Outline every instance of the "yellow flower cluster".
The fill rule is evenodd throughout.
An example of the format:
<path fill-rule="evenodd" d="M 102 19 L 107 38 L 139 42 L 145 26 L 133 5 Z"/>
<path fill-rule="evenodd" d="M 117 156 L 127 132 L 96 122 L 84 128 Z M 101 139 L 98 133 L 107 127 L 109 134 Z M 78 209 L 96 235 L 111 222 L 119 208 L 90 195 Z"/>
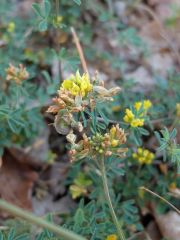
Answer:
<path fill-rule="evenodd" d="M 144 119 L 142 118 L 136 118 L 132 111 L 130 109 L 126 109 L 125 113 L 126 113 L 124 117 L 124 120 L 125 122 L 130 124 L 132 128 L 133 127 L 140 127 L 144 125 Z"/>
<path fill-rule="evenodd" d="M 137 102 L 134 104 L 134 108 L 136 112 L 134 114 L 133 111 L 127 108 L 125 111 L 125 115 L 123 119 L 124 119 L 125 122 L 130 124 L 132 128 L 133 127 L 140 127 L 144 125 L 145 118 L 144 120 L 144 118 L 146 114 L 148 109 L 152 106 L 152 104 L 150 100 L 145 100 L 142 102 Z M 141 109 L 142 109 L 142 112 L 140 113 L 137 112 Z"/>
<path fill-rule="evenodd" d="M 70 92 L 73 96 L 77 96 L 79 95 L 83 97 L 87 95 L 92 89 L 92 84 L 90 82 L 89 75 L 86 73 L 81 76 L 78 70 L 76 73 L 76 75 L 71 75 L 71 77 L 70 78 L 63 81 L 62 86 L 62 90 L 66 90 Z"/>
<path fill-rule="evenodd" d="M 132 155 L 134 159 L 135 159 L 141 164 L 151 164 L 153 160 L 155 155 L 153 155 L 155 154 L 146 149 L 144 149 L 140 147 L 139 147 L 136 153 L 132 153 L 134 154 Z"/>
<path fill-rule="evenodd" d="M 134 108 L 138 111 L 140 110 L 141 107 L 143 109 L 141 110 L 147 111 L 152 105 L 151 101 L 149 100 L 145 100 L 142 102 L 137 102 L 134 104 Z"/>
<path fill-rule="evenodd" d="M 110 234 L 112 235 L 108 235 L 106 239 L 107 240 L 117 240 L 118 238 L 116 234 Z"/>

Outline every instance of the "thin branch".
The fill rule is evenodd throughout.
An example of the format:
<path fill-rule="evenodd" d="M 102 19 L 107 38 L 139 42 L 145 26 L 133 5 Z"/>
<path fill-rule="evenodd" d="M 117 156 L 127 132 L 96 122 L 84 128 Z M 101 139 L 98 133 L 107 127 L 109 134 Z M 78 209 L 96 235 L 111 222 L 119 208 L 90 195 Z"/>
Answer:
<path fill-rule="evenodd" d="M 150 193 L 163 201 L 173 208 L 178 214 L 180 214 L 180 210 L 177 208 L 167 200 L 156 193 L 147 188 L 146 189 L 143 185 L 142 187 L 139 188 L 143 190 L 144 190 Z"/>
<path fill-rule="evenodd" d="M 73 36 L 74 41 L 79 55 L 83 69 L 84 72 L 89 74 L 87 65 L 84 55 L 83 50 L 80 43 L 79 39 L 74 28 L 72 26 L 71 28 L 71 32 Z"/>
<path fill-rule="evenodd" d="M 43 228 L 47 229 L 52 232 L 56 234 L 60 237 L 67 240 L 85 240 L 87 239 L 71 231 L 60 226 L 58 226 L 47 221 L 42 218 L 35 216 L 29 212 L 28 212 L 7 202 L 1 199 L 0 200 L 0 209 L 1 209 L 15 216 L 16 217 L 18 217 L 28 221 L 29 222 Z"/>
<path fill-rule="evenodd" d="M 106 200 L 109 207 L 110 213 L 113 221 L 116 227 L 118 236 L 119 236 L 119 239 L 123 240 L 127 240 L 126 239 L 124 235 L 123 231 L 121 227 L 121 225 L 120 225 L 118 220 L 114 209 L 113 206 L 110 195 L 109 191 L 108 182 L 106 174 L 105 164 L 104 162 L 104 158 L 101 158 L 100 167 L 101 174 L 102 176 L 103 188 Z"/>

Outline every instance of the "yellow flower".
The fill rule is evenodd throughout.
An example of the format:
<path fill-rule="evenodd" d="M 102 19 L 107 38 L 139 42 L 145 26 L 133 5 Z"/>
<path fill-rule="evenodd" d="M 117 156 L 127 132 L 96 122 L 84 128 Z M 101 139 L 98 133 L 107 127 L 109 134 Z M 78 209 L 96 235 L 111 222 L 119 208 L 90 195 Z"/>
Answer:
<path fill-rule="evenodd" d="M 134 104 L 134 108 L 138 111 L 139 111 L 140 107 L 141 109 L 142 103 L 143 102 L 137 102 Z"/>
<path fill-rule="evenodd" d="M 73 96 L 77 96 L 79 95 L 83 97 L 89 93 L 92 89 L 92 84 L 90 82 L 89 75 L 86 73 L 81 76 L 78 70 L 76 73 L 76 75 L 72 75 L 69 79 L 64 80 L 62 84 L 62 89 L 65 90 L 69 91 Z"/>
<path fill-rule="evenodd" d="M 139 127 L 144 125 L 144 119 L 136 118 L 132 111 L 130 109 L 126 109 L 125 112 L 126 113 L 123 119 L 124 119 L 125 122 L 130 124 L 132 128 L 133 127 Z"/>
<path fill-rule="evenodd" d="M 116 133 L 116 127 L 114 125 L 110 130 L 110 134 L 111 138 L 114 138 Z"/>
<path fill-rule="evenodd" d="M 134 105 L 134 107 L 138 112 L 142 106 L 143 110 L 147 111 L 152 105 L 151 101 L 149 100 L 145 100 L 142 102 L 136 102 Z"/>
<path fill-rule="evenodd" d="M 144 107 L 143 105 L 144 109 L 144 110 L 148 110 L 152 105 L 151 101 L 149 100 L 144 100 L 144 103 L 143 101 Z"/>
<path fill-rule="evenodd" d="M 123 118 L 125 122 L 130 124 L 132 128 L 133 127 L 142 127 L 144 124 L 144 118 L 146 114 L 148 109 L 152 106 L 152 104 L 150 100 L 145 100 L 142 102 L 135 102 L 134 105 L 134 109 L 137 111 L 139 111 L 142 107 L 143 112 L 139 114 L 138 113 L 138 112 L 135 114 L 131 111 L 133 110 L 127 109 L 125 110 L 125 114 L 124 118 Z M 138 116 L 136 115 L 138 114 Z"/>
<path fill-rule="evenodd" d="M 137 150 L 137 152 L 132 154 L 132 157 L 137 160 L 140 164 L 151 164 L 155 156 L 154 153 L 153 153 L 146 149 L 144 149 L 140 147 Z"/>
<path fill-rule="evenodd" d="M 126 109 L 125 112 L 126 113 L 124 117 L 124 121 L 127 123 L 131 123 L 135 116 L 134 115 L 130 109 Z"/>
<path fill-rule="evenodd" d="M 119 141 L 114 139 L 111 141 L 111 146 L 114 147 L 116 147 L 119 143 Z"/>
<path fill-rule="evenodd" d="M 62 84 L 63 89 L 64 89 L 68 90 L 72 88 L 73 82 L 72 81 L 67 79 L 68 80 L 64 80 Z"/>
<path fill-rule="evenodd" d="M 117 240 L 118 238 L 116 234 L 110 234 L 112 235 L 108 235 L 106 239 L 107 240 Z"/>
<path fill-rule="evenodd" d="M 133 119 L 130 124 L 132 127 L 140 127 L 144 125 L 144 119 L 142 119 L 136 118 L 138 119 Z"/>
<path fill-rule="evenodd" d="M 12 33 L 14 32 L 15 28 L 15 23 L 13 22 L 9 22 L 9 23 L 7 27 L 7 32 Z"/>
<path fill-rule="evenodd" d="M 126 109 L 126 114 L 127 116 L 131 121 L 134 117 L 134 115 L 130 109 Z"/>

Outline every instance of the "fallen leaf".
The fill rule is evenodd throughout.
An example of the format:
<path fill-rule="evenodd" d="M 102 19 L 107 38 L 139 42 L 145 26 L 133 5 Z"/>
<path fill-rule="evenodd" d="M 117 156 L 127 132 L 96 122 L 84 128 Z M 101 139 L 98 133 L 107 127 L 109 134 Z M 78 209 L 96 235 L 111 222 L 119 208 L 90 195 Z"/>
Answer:
<path fill-rule="evenodd" d="M 158 227 L 156 222 L 155 221 L 151 221 L 146 228 L 146 230 L 151 238 L 151 239 L 156 240 L 160 240 L 162 239 L 162 235 L 161 235 Z"/>
<path fill-rule="evenodd" d="M 170 211 L 169 213 L 162 215 L 156 215 L 156 220 L 160 230 L 163 236 L 168 239 L 173 240 L 179 240 L 180 238 L 180 215 L 177 213 L 173 211 Z"/>
<path fill-rule="evenodd" d="M 34 181 L 36 180 L 38 176 L 37 174 L 28 163 L 28 162 L 19 161 L 18 158 L 13 155 L 10 151 L 6 150 L 3 156 L 3 164 L 1 168 L 0 169 L 0 181 L 1 185 L 0 192 L 0 197 L 5 200 L 20 207 L 25 209 L 30 210 L 32 209 L 31 196 L 32 189 Z M 8 214 L 4 212 L 0 212 L 1 217 L 2 216 L 7 218 Z"/>

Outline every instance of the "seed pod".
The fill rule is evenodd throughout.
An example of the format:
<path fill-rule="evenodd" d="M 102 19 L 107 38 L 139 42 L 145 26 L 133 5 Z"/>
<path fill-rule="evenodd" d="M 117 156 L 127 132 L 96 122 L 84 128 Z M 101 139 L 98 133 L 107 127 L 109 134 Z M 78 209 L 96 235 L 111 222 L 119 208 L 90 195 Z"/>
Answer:
<path fill-rule="evenodd" d="M 67 123 L 60 115 L 61 114 L 59 114 L 55 116 L 54 126 L 57 132 L 63 135 L 67 135 L 70 131 L 71 129 L 69 125 Z"/>

